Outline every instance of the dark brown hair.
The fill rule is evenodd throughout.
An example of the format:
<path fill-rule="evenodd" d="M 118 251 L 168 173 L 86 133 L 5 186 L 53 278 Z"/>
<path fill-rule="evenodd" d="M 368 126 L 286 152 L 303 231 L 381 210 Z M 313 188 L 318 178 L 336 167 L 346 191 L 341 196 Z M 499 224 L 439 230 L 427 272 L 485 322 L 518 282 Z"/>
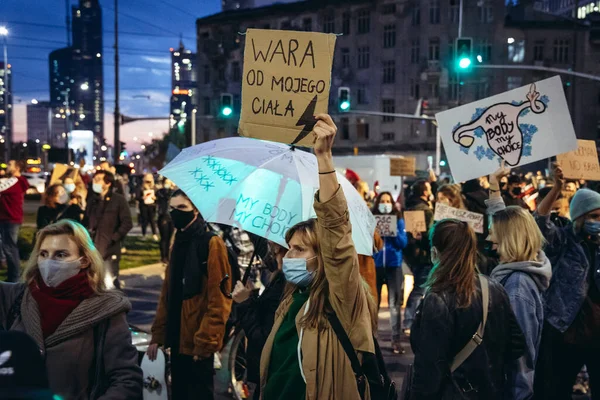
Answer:
<path fill-rule="evenodd" d="M 450 203 L 449 205 L 454 208 L 461 209 L 466 209 L 462 195 L 461 190 L 461 186 L 458 184 L 444 184 L 438 188 L 437 193 L 441 193 L 448 199 Z"/>
<path fill-rule="evenodd" d="M 43 204 L 48 207 L 52 208 L 56 207 L 57 203 L 57 198 L 56 200 L 58 189 L 63 186 L 60 184 L 53 184 L 48 187 L 45 192 L 43 198 Z"/>
<path fill-rule="evenodd" d="M 465 222 L 452 219 L 445 219 L 435 224 L 431 230 L 430 235 L 431 246 L 437 250 L 438 258 L 424 286 L 428 290 L 436 293 L 447 292 L 455 293 L 458 308 L 465 308 L 469 306 L 476 289 L 475 282 L 477 271 L 477 241 L 473 229 Z"/>
<path fill-rule="evenodd" d="M 393 209 L 393 210 L 392 214 L 396 215 L 398 218 L 402 218 L 402 212 L 398 212 L 395 207 L 395 201 L 393 196 L 390 192 L 386 191 L 379 193 L 379 194 L 376 198 L 372 209 L 372 213 L 375 215 L 381 215 L 381 213 L 379 210 L 379 205 L 381 201 L 382 196 L 387 195 L 391 198 Z"/>

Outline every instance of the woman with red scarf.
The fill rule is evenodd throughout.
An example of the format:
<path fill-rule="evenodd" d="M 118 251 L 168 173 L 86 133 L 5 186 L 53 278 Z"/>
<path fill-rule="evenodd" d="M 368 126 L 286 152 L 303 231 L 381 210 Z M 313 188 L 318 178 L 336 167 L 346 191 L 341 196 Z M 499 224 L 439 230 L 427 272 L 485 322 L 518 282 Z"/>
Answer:
<path fill-rule="evenodd" d="M 106 290 L 104 263 L 84 227 L 70 220 L 64 220 L 48 226 L 38 233 L 36 244 L 23 275 L 23 283 L 13 284 L 0 282 L 0 323 L 5 330 L 23 331 L 34 339 L 46 361 L 50 389 L 59 396 L 68 399 L 142 399 L 142 373 L 137 364 L 137 352 L 131 341 L 126 315 L 132 306 L 121 292 Z"/>

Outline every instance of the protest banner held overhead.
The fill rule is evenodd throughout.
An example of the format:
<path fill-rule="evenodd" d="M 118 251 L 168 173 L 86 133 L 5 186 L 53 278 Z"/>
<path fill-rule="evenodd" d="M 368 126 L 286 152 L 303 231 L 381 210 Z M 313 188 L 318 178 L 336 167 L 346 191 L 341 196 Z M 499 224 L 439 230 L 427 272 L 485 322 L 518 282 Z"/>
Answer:
<path fill-rule="evenodd" d="M 426 222 L 425 218 L 425 214 L 423 210 L 416 210 L 414 211 L 404 211 L 405 229 L 408 232 L 415 233 L 426 232 L 427 230 Z"/>
<path fill-rule="evenodd" d="M 416 159 L 413 157 L 405 157 L 403 158 L 390 158 L 390 176 L 416 176 Z"/>
<path fill-rule="evenodd" d="M 600 181 L 600 168 L 595 140 L 578 140 L 578 147 L 576 150 L 566 153 L 558 155 L 557 160 L 561 166 L 565 177 L 569 179 L 583 179 L 587 180 Z"/>
<path fill-rule="evenodd" d="M 377 223 L 377 229 L 381 236 L 386 237 L 397 236 L 397 216 L 393 215 L 375 215 Z"/>
<path fill-rule="evenodd" d="M 248 29 L 246 35 L 242 89 L 242 103 L 239 130 L 240 135 L 255 138 L 308 147 L 312 147 L 314 138 L 308 136 L 316 123 L 314 115 L 328 111 L 332 64 L 336 38 L 334 34 L 308 32 Z"/>
<path fill-rule="evenodd" d="M 476 233 L 483 233 L 483 228 L 484 218 L 483 214 L 476 213 L 465 210 L 454 208 L 444 204 L 437 202 L 435 209 L 434 220 L 439 221 L 445 219 L 455 219 L 466 222 L 470 225 Z"/>
<path fill-rule="evenodd" d="M 567 105 L 560 77 L 556 76 L 535 83 L 459 107 L 436 114 L 444 147 L 453 177 L 458 182 L 465 181 L 493 173 L 503 159 L 508 167 L 520 166 L 576 149 L 577 141 Z"/>

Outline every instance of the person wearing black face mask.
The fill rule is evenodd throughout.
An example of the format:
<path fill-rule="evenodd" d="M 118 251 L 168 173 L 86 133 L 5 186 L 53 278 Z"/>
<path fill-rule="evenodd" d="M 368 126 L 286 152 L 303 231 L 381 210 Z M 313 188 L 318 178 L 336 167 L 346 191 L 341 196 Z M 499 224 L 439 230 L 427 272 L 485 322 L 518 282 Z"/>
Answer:
<path fill-rule="evenodd" d="M 526 209 L 530 209 L 529 208 L 521 196 L 522 192 L 522 186 L 523 182 L 521 177 L 517 175 L 509 175 L 506 190 L 502 192 L 502 197 L 504 202 L 506 206 L 518 206 Z"/>
<path fill-rule="evenodd" d="M 172 393 L 174 399 L 213 399 L 213 354 L 221 349 L 225 332 L 225 328 L 231 309 L 231 301 L 221 292 L 220 284 L 224 277 L 231 274 L 226 247 L 222 239 L 207 230 L 206 223 L 192 203 L 181 190 L 177 190 L 170 199 L 170 217 L 176 230 L 175 239 L 162 288 L 155 320 L 152 329 L 152 340 L 148 350 L 150 360 L 156 359 L 159 346 L 171 349 L 172 379 Z M 231 292 L 231 286 L 227 290 Z"/>

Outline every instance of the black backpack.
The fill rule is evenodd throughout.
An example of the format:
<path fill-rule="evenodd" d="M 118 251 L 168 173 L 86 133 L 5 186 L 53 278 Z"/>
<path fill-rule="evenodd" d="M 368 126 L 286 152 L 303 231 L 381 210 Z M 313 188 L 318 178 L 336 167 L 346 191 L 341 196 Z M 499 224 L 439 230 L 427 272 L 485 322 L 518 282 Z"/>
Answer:
<path fill-rule="evenodd" d="M 348 357 L 355 375 L 359 392 L 361 399 L 365 399 L 366 382 L 368 382 L 371 399 L 384 400 L 397 400 L 398 397 L 395 382 L 389 377 L 381 351 L 376 338 L 373 338 L 375 349 L 375 354 L 367 353 L 363 353 L 363 361 L 362 366 L 357 356 L 356 352 L 349 338 L 334 311 L 327 313 L 327 317 L 342 346 Z"/>

